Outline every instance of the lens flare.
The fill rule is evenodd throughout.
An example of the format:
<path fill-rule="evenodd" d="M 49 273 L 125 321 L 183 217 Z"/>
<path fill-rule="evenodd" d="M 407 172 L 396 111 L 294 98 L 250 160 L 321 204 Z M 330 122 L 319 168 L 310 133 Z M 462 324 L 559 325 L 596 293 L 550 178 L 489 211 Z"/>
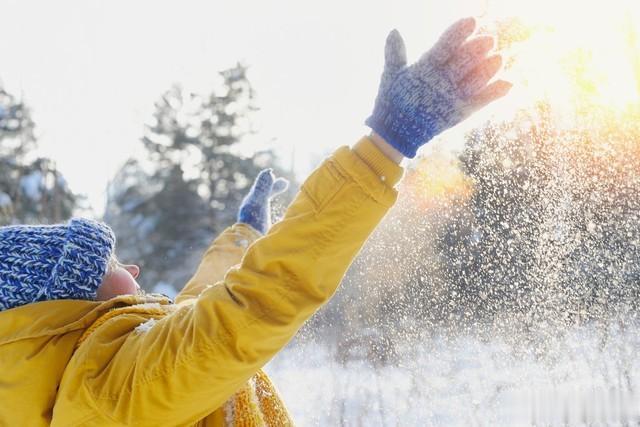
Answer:
<path fill-rule="evenodd" d="M 402 184 L 403 192 L 420 211 L 426 211 L 441 208 L 446 208 L 469 198 L 472 193 L 472 184 L 460 169 L 459 163 L 452 152 L 438 149 L 428 151 L 425 157 L 416 161 L 407 173 Z"/>
<path fill-rule="evenodd" d="M 605 2 L 586 2 L 578 0 L 539 0 L 535 2 L 506 0 L 492 0 L 483 19 L 492 23 L 499 36 L 508 39 L 500 41 L 507 57 L 507 74 L 514 82 L 523 86 L 530 99 L 550 99 L 555 104 L 567 102 L 573 105 L 595 103 L 619 110 L 638 103 L 640 98 L 640 3 L 630 0 L 612 0 Z M 522 41 L 512 36 L 526 34 Z"/>

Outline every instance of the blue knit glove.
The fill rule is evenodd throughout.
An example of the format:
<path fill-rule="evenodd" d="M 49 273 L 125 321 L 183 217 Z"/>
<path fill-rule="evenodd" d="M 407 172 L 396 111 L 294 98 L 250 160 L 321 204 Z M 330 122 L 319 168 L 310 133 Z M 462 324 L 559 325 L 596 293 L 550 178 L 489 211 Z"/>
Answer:
<path fill-rule="evenodd" d="M 457 22 L 445 31 L 437 43 L 414 64 L 407 66 L 405 46 L 402 38 L 397 30 L 393 30 L 387 38 L 385 50 L 385 65 L 373 113 L 365 123 L 406 157 L 413 158 L 419 148 L 440 133 L 454 126 L 485 105 L 505 95 L 511 87 L 510 83 L 501 80 L 488 84 L 501 67 L 503 61 L 499 55 L 487 56 L 494 44 L 493 37 L 485 36 L 469 39 L 476 27 L 475 19 L 469 18 Z"/>
<path fill-rule="evenodd" d="M 256 178 L 249 192 L 241 204 L 237 218 L 238 222 L 247 224 L 264 234 L 271 227 L 271 199 L 277 195 L 284 192 L 288 187 L 289 183 L 287 179 L 283 178 L 275 179 L 272 169 L 265 169 L 260 172 Z"/>

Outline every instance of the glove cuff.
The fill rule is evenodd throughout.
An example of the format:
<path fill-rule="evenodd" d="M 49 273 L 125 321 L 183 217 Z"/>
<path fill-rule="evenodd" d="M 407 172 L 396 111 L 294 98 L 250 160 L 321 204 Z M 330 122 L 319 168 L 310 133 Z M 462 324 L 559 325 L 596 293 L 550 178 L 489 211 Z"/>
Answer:
<path fill-rule="evenodd" d="M 415 158 L 417 151 L 421 144 L 412 141 L 404 134 L 403 130 L 393 116 L 384 114 L 380 114 L 380 112 L 375 111 L 365 122 L 365 124 L 377 133 L 383 139 L 406 157 L 411 159 Z"/>

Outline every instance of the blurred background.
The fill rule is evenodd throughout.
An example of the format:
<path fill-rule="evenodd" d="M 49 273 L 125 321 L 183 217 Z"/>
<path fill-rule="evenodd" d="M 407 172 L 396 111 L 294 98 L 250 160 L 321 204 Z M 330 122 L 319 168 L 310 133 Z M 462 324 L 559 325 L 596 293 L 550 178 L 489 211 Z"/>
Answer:
<path fill-rule="evenodd" d="M 472 15 L 479 19 L 479 32 L 496 35 L 505 61 L 503 76 L 516 84 L 509 96 L 428 144 L 417 159 L 407 163 L 400 199 L 354 263 L 336 296 L 267 367 L 299 425 L 633 425 L 640 424 L 638 304 L 640 285 L 640 5 L 629 0 L 603 2 L 500 0 L 307 2 L 303 1 L 70 1 L 0 0 L 4 19 L 0 28 L 3 50 L 0 72 L 0 224 L 61 222 L 76 214 L 102 219 L 116 229 L 119 259 L 142 265 L 141 283 L 146 290 L 174 295 L 188 279 L 211 239 L 234 221 L 239 204 L 259 169 L 271 167 L 294 183 L 273 209 L 278 218 L 310 171 L 337 146 L 351 144 L 368 131 L 363 124 L 372 107 L 382 66 L 384 41 L 389 30 L 398 28 L 406 40 L 410 60 L 416 60 L 454 19 Z"/>

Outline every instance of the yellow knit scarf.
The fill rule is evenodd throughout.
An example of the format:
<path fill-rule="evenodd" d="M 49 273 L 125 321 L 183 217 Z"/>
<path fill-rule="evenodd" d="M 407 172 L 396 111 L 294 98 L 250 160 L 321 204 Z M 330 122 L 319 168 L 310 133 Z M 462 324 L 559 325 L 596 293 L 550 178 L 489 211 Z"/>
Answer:
<path fill-rule="evenodd" d="M 222 411 L 222 419 L 226 427 L 280 427 L 293 426 L 294 424 L 284 404 L 280 398 L 273 384 L 268 377 L 261 369 L 217 411 Z M 124 307 L 114 308 L 102 315 L 88 328 L 83 333 L 76 345 L 76 349 L 98 328 L 111 318 L 124 314 L 140 314 L 149 315 L 158 320 L 173 311 L 174 305 L 144 304 L 139 304 Z M 206 418 L 196 425 L 211 425 Z M 221 417 L 211 417 L 217 419 Z"/>

